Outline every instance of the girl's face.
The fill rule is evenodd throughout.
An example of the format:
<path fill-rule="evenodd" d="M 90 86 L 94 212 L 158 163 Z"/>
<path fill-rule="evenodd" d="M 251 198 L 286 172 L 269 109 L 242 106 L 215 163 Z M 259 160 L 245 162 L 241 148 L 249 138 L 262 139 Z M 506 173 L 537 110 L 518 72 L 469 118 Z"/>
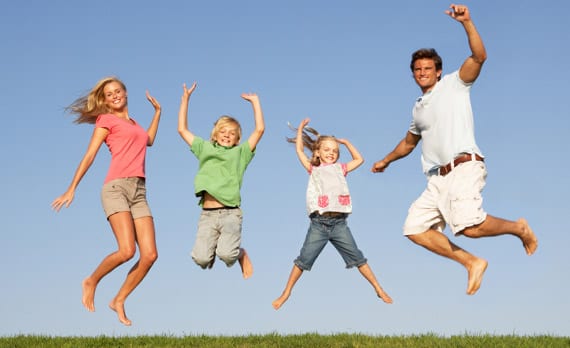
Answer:
<path fill-rule="evenodd" d="M 121 84 L 115 81 L 114 81 L 105 85 L 103 90 L 105 99 L 105 105 L 112 111 L 118 111 L 122 110 L 126 107 L 127 103 L 127 94 Z"/>
<path fill-rule="evenodd" d="M 215 136 L 215 140 L 219 145 L 223 146 L 230 147 L 234 146 L 238 144 L 238 128 L 235 124 L 229 123 L 229 124 L 222 126 L 219 130 Z"/>
<path fill-rule="evenodd" d="M 339 147 L 338 143 L 334 140 L 323 140 L 321 143 L 319 148 L 317 152 L 317 156 L 321 159 L 321 163 L 330 164 L 334 163 L 338 160 L 339 154 Z"/>

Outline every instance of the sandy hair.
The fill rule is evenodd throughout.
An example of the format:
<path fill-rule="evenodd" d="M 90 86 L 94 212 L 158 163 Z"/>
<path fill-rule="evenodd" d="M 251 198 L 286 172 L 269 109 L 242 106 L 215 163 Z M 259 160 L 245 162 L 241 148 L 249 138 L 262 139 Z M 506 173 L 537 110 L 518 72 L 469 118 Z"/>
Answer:
<path fill-rule="evenodd" d="M 242 133 L 241 126 L 238 120 L 232 117 L 227 115 L 223 115 L 214 123 L 214 127 L 211 132 L 210 137 L 211 142 L 215 142 L 216 141 L 216 137 L 221 129 L 226 126 L 231 125 L 235 125 L 237 129 L 237 143 L 239 143 L 240 142 Z"/>
<path fill-rule="evenodd" d="M 302 132 L 302 139 L 304 148 L 308 149 L 311 153 L 311 157 L 310 161 L 311 165 L 315 166 L 319 166 L 321 163 L 320 159 L 317 155 L 318 151 L 322 145 L 323 142 L 328 141 L 332 141 L 338 145 L 337 141 L 335 137 L 330 135 L 322 135 L 317 131 L 314 128 L 306 126 Z M 291 137 L 293 138 L 286 137 L 287 142 L 295 144 L 296 142 L 296 137 Z M 297 128 L 289 125 L 290 128 L 296 132 L 297 132 Z M 340 156 L 340 146 L 339 148 L 339 158 Z"/>
<path fill-rule="evenodd" d="M 73 122 L 79 124 L 85 123 L 94 124 L 98 115 L 111 112 L 105 104 L 105 100 L 104 89 L 106 85 L 112 82 L 116 82 L 119 83 L 126 93 L 127 90 L 125 84 L 116 77 L 110 76 L 112 77 L 106 77 L 98 81 L 96 85 L 91 90 L 89 93 L 76 99 L 73 103 L 64 109 L 71 114 L 76 114 L 77 118 Z"/>

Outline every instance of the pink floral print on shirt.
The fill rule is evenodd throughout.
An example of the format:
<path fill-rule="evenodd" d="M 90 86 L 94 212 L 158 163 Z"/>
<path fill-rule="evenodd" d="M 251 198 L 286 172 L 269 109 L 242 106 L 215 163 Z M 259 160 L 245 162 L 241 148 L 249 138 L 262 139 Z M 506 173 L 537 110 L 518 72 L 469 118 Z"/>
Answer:
<path fill-rule="evenodd" d="M 318 203 L 319 207 L 324 208 L 328 206 L 329 204 L 329 199 L 327 195 L 320 195 L 318 198 Z"/>
<path fill-rule="evenodd" d="M 338 198 L 339 203 L 344 206 L 350 205 L 350 196 L 348 195 L 339 195 Z"/>

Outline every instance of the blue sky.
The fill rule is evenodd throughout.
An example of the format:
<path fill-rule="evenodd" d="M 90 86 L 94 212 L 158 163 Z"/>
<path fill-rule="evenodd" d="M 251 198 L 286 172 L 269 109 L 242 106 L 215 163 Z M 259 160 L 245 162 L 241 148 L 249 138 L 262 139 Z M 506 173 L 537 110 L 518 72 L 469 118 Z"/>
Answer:
<path fill-rule="evenodd" d="M 344 332 L 383 335 L 434 333 L 444 335 L 469 333 L 570 335 L 568 225 L 563 222 L 570 212 L 566 137 L 570 127 L 566 88 L 570 75 L 565 59 L 570 55 L 567 19 L 570 3 L 560 0 L 539 3 L 535 1 L 467 2 L 488 50 L 488 60 L 472 92 L 478 145 L 486 155 L 489 174 L 483 202 L 488 213 L 510 219 L 526 217 L 539 238 L 539 251 L 529 258 L 518 240 L 510 236 L 476 240 L 460 237 L 451 240 L 490 262 L 481 288 L 475 296 L 465 296 L 466 273 L 459 265 L 425 251 L 402 236 L 401 227 L 410 204 L 425 187 L 418 150 L 390 167 L 385 174 L 372 174 L 369 167 L 393 148 L 408 129 L 413 101 L 420 93 L 409 72 L 410 53 L 421 47 L 436 47 L 444 59 L 444 74 L 457 69 L 469 53 L 462 27 L 444 14 L 448 1 L 240 1 L 125 1 L 113 3 L 23 0 L 4 4 L 0 16 L 3 134 L 0 139 L 2 228 L 0 234 L 0 335 L 29 334 L 72 335 L 206 334 L 241 335 L 264 333 Z M 108 74 L 120 77 L 129 89 L 129 112 L 146 128 L 154 111 L 143 95 L 147 89 L 162 103 L 163 114 L 156 142 L 147 154 L 148 198 L 155 217 L 159 258 L 151 272 L 125 303 L 133 327 L 124 327 L 107 307 L 134 261 L 118 268 L 101 282 L 95 297 L 97 311 L 89 314 L 81 304 L 81 282 L 116 245 L 101 208 L 99 194 L 109 163 L 109 153 L 104 147 L 79 187 L 73 205 L 57 214 L 50 209 L 51 200 L 65 191 L 88 144 L 93 126 L 75 125 L 62 109 Z M 211 272 L 199 269 L 190 258 L 199 211 L 192 189 L 197 162 L 175 130 L 182 83 L 199 83 L 191 101 L 189 126 L 198 134 L 207 137 L 216 118 L 223 113 L 238 117 L 246 135 L 254 128 L 250 105 L 239 97 L 242 92 L 258 92 L 266 119 L 266 133 L 245 176 L 242 192 L 244 216 L 243 243 L 250 253 L 256 273 L 244 282 L 237 266 L 228 269 L 219 261 Z M 318 131 L 350 139 L 367 161 L 348 177 L 355 207 L 348 225 L 384 288 L 394 299 L 392 306 L 382 303 L 356 269 L 346 270 L 340 256 L 329 244 L 311 271 L 304 274 L 287 303 L 277 312 L 270 305 L 281 292 L 308 228 L 304 199 L 307 177 L 285 137 L 291 135 L 286 121 L 296 124 L 307 116 Z"/>

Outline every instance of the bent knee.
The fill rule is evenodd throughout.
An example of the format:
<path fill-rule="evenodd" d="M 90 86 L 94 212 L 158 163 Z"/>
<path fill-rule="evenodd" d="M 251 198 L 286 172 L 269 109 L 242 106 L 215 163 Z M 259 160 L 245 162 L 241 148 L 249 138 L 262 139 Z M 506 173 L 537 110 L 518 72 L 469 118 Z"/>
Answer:
<path fill-rule="evenodd" d="M 231 266 L 232 265 L 238 260 L 239 256 L 239 250 L 235 251 L 227 253 L 222 253 L 218 252 L 217 255 L 227 266 Z"/>
<path fill-rule="evenodd" d="M 136 250 L 135 248 L 129 248 L 118 249 L 120 250 L 116 252 L 122 262 L 126 262 L 130 260 L 135 256 Z"/>
<path fill-rule="evenodd" d="M 153 252 L 151 253 L 147 253 L 143 255 L 141 255 L 141 257 L 140 261 L 144 263 L 151 264 L 155 263 L 158 258 L 158 254 L 157 252 Z"/>
<path fill-rule="evenodd" d="M 211 263 L 212 263 L 213 257 L 204 258 L 193 256 L 192 257 L 193 261 L 199 266 L 203 269 L 204 269 L 208 268 Z"/>

